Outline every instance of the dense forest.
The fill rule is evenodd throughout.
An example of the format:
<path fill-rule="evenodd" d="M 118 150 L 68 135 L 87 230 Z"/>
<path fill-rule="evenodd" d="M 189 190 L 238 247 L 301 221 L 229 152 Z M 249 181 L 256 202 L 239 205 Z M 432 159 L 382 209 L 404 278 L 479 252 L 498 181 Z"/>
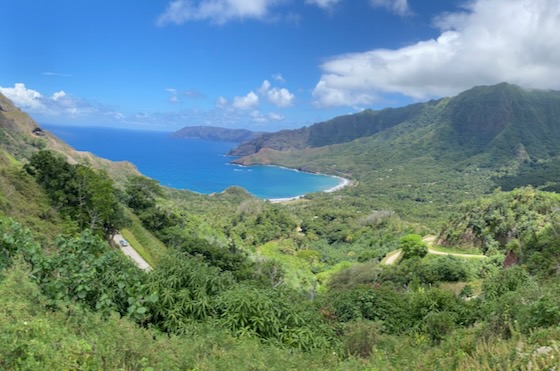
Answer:
<path fill-rule="evenodd" d="M 1 369 L 198 369 L 211 370 L 258 369 L 422 370 L 441 369 L 554 369 L 559 366 L 560 310 L 560 196 L 552 191 L 550 180 L 527 186 L 530 169 L 545 169 L 550 159 L 522 160 L 479 170 L 471 163 L 456 162 L 433 183 L 429 175 L 421 174 L 429 164 L 442 171 L 442 162 L 416 162 L 398 167 L 397 159 L 388 159 L 385 167 L 372 170 L 382 159 L 353 163 L 354 171 L 341 158 L 359 153 L 350 147 L 330 158 L 344 175 L 352 175 L 353 185 L 334 194 L 312 194 L 290 203 L 276 204 L 261 200 L 236 187 L 211 196 L 169 189 L 132 171 L 118 177 L 105 162 L 74 160 L 48 138 L 25 133 L 36 126 L 23 127 L 21 135 L 13 129 L 18 121 L 0 111 L 0 353 Z M 115 246 L 112 237 L 118 230 L 154 269 L 143 272 Z M 354 148 L 361 149 L 380 139 L 374 135 L 352 141 Z M 307 158 L 311 167 L 328 161 L 314 154 Z M 376 189 L 368 182 L 384 177 L 384 186 Z M 435 111 L 443 101 L 429 104 Z M 376 123 L 372 133 L 385 129 Z M 504 192 L 496 181 L 504 182 Z M 419 109 L 413 106 L 407 116 Z"/>

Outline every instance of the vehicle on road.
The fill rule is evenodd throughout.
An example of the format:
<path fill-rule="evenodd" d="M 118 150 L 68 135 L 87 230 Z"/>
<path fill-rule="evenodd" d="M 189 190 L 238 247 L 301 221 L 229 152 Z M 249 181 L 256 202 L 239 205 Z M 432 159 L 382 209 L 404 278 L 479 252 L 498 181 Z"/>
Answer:
<path fill-rule="evenodd" d="M 119 244 L 123 247 L 125 247 L 129 245 L 127 241 L 123 239 L 119 241 Z"/>

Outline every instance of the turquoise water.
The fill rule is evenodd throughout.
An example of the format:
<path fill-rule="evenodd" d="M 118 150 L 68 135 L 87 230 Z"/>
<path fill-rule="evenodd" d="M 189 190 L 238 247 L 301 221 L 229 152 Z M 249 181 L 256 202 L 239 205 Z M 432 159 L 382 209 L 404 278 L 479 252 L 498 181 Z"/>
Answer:
<path fill-rule="evenodd" d="M 269 166 L 259 166 L 243 167 L 229 164 L 234 159 L 225 155 L 237 144 L 191 139 L 181 139 L 171 138 L 169 133 L 125 130 L 121 129 L 70 127 L 44 125 L 44 128 L 52 132 L 78 150 L 89 151 L 101 157 L 116 161 L 126 160 L 135 164 L 142 173 L 159 181 L 162 185 L 179 189 L 185 189 L 206 194 L 222 191 L 231 186 L 241 186 L 256 196 L 263 198 L 286 198 L 329 189 L 341 182 L 336 178 L 328 176 L 304 173 L 282 168 Z"/>

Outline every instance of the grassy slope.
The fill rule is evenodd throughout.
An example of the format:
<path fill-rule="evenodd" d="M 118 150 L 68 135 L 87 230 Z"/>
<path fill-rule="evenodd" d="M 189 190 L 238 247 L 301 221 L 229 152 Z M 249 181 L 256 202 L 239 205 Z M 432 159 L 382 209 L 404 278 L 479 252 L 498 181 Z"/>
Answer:
<path fill-rule="evenodd" d="M 5 151 L 0 150 L 0 213 L 17 220 L 25 226 L 34 230 L 37 236 L 46 241 L 52 240 L 57 235 L 67 230 L 72 228 L 72 225 L 64 222 L 56 210 L 51 207 L 47 196 L 44 192 L 24 170 L 19 162 Z"/>
<path fill-rule="evenodd" d="M 149 231 L 145 229 L 137 216 L 131 213 L 127 213 L 127 217 L 131 220 L 131 225 L 127 228 L 121 230 L 122 235 L 127 239 L 132 247 L 153 267 L 157 266 L 159 260 L 166 250 L 166 246 L 160 241 Z"/>
<path fill-rule="evenodd" d="M 0 93 L 0 146 L 9 153 L 19 160 L 23 160 L 29 158 L 32 154 L 40 149 L 49 149 L 63 154 L 70 163 L 83 163 L 88 164 L 97 169 L 103 169 L 116 181 L 120 183 L 124 182 L 129 175 L 138 175 L 138 171 L 131 163 L 125 162 L 113 162 L 96 156 L 88 152 L 77 151 L 61 140 L 52 134 L 46 131 L 42 131 L 37 123 L 27 114 L 17 108 L 4 96 Z"/>

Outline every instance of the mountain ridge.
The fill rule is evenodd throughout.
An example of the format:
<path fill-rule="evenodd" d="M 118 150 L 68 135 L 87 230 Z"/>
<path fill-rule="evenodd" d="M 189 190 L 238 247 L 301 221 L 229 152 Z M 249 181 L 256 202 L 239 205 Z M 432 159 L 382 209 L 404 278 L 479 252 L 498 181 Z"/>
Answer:
<path fill-rule="evenodd" d="M 240 144 L 231 154 L 243 157 L 237 161 L 242 164 L 259 163 L 259 152 L 266 148 L 267 155 L 271 151 L 294 152 L 350 143 L 362 138 L 377 137 L 381 142 L 388 141 L 397 146 L 408 145 L 410 151 L 415 152 L 420 146 L 427 153 L 439 158 L 449 158 L 461 162 L 476 157 L 472 162 L 478 162 L 484 166 L 500 166 L 512 160 L 543 160 L 560 154 L 557 143 L 560 139 L 560 91 L 530 90 L 506 83 L 475 87 L 450 98 L 444 98 L 397 108 L 389 108 L 378 111 L 366 110 L 356 114 L 342 116 L 304 128 L 268 134 L 249 142 Z M 344 135 L 335 135 L 345 131 L 350 132 Z M 410 147 L 411 142 L 416 142 L 415 148 Z"/>

